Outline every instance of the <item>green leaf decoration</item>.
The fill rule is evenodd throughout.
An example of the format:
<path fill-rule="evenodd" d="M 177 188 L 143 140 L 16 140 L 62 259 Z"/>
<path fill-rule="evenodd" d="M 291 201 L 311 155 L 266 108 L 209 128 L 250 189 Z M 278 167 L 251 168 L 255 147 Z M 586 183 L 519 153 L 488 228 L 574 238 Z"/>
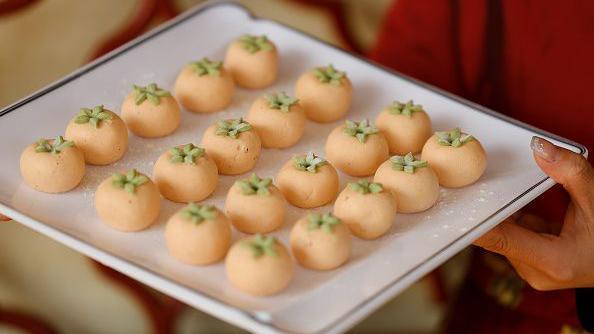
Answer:
<path fill-rule="evenodd" d="M 195 203 L 189 203 L 185 208 L 180 211 L 180 215 L 185 218 L 192 221 L 192 223 L 197 224 L 201 223 L 206 220 L 211 220 L 216 218 L 218 214 L 217 210 L 216 210 L 215 206 L 211 205 L 198 205 Z"/>
<path fill-rule="evenodd" d="M 116 173 L 112 174 L 112 185 L 118 188 L 125 189 L 128 193 L 133 194 L 135 193 L 137 187 L 147 182 L 149 178 L 139 173 L 138 173 L 136 169 L 132 169 L 125 174 L 120 173 Z"/>
<path fill-rule="evenodd" d="M 364 143 L 369 135 L 375 134 L 379 132 L 379 129 L 373 125 L 367 120 L 365 120 L 358 122 L 347 120 L 345 123 L 344 133 L 350 136 L 356 137 L 360 143 Z"/>
<path fill-rule="evenodd" d="M 243 132 L 250 131 L 252 128 L 252 126 L 241 118 L 240 119 L 220 120 L 217 122 L 216 135 L 227 136 L 236 139 L 239 135 L 239 134 Z"/>
<path fill-rule="evenodd" d="M 352 183 L 348 183 L 349 188 L 353 190 L 362 194 L 373 194 L 380 193 L 383 191 L 383 187 L 381 183 L 376 183 L 370 182 L 367 180 L 361 180 Z"/>
<path fill-rule="evenodd" d="M 428 165 L 427 161 L 421 160 L 416 160 L 413 154 L 410 152 L 404 156 L 400 156 L 396 155 L 391 157 L 390 160 L 392 164 L 392 168 L 395 170 L 402 171 L 409 173 L 414 173 L 416 169 L 421 168 L 429 166 Z"/>
<path fill-rule="evenodd" d="M 255 36 L 257 35 L 243 35 L 239 40 L 243 48 L 251 54 L 261 51 L 270 51 L 274 49 L 272 44 L 265 35 Z"/>
<path fill-rule="evenodd" d="M 205 155 L 205 149 L 194 145 L 191 143 L 178 147 L 174 147 L 169 150 L 170 154 L 170 161 L 174 163 L 184 163 L 192 165 L 195 165 L 196 161 Z"/>
<path fill-rule="evenodd" d="M 342 223 L 342 221 L 331 213 L 324 213 L 323 215 L 316 213 L 310 213 L 307 218 L 308 220 L 308 230 L 322 229 L 325 233 L 332 234 L 334 226 Z"/>
<path fill-rule="evenodd" d="M 302 171 L 306 171 L 312 173 L 317 173 L 319 167 L 327 164 L 328 162 L 324 159 L 316 155 L 312 152 L 310 152 L 304 156 L 297 156 L 293 157 L 293 164 L 295 168 Z"/>
<path fill-rule="evenodd" d="M 345 72 L 341 71 L 335 69 L 331 63 L 326 67 L 319 67 L 314 69 L 313 72 L 314 74 L 321 83 L 327 83 L 331 84 L 335 86 L 340 86 L 342 83 L 342 78 L 346 76 Z"/>
<path fill-rule="evenodd" d="M 260 234 L 256 234 L 254 238 L 244 241 L 244 245 L 252 250 L 254 258 L 258 258 L 264 255 L 269 256 L 276 256 L 278 255 L 274 247 L 277 241 L 275 237 L 269 236 L 264 236 Z"/>
<path fill-rule="evenodd" d="M 65 140 L 62 136 L 58 136 L 51 142 L 45 139 L 38 140 L 35 149 L 36 152 L 40 153 L 44 153 L 59 154 L 63 150 L 68 147 L 74 147 L 74 141 Z"/>
<path fill-rule="evenodd" d="M 220 61 L 212 61 L 207 58 L 202 58 L 201 60 L 190 63 L 191 68 L 197 75 L 201 76 L 206 75 L 215 76 L 219 76 L 223 63 Z"/>
<path fill-rule="evenodd" d="M 169 91 L 159 88 L 156 83 L 151 83 L 146 86 L 141 86 L 133 85 L 135 95 L 134 100 L 136 105 L 141 105 L 146 99 L 151 103 L 156 106 L 160 104 L 160 99 L 163 97 L 171 97 L 171 93 Z"/>
<path fill-rule="evenodd" d="M 241 190 L 244 195 L 252 195 L 256 194 L 262 196 L 266 196 L 270 195 L 269 187 L 272 183 L 272 179 L 268 178 L 260 179 L 254 172 L 249 178 L 237 181 L 235 182 Z"/>
<path fill-rule="evenodd" d="M 88 123 L 95 129 L 99 127 L 101 122 L 105 120 L 112 120 L 112 115 L 105 111 L 103 105 L 99 105 L 92 108 L 93 109 L 87 108 L 81 108 L 80 111 L 75 118 L 74 122 L 78 124 L 84 124 Z"/>
<path fill-rule="evenodd" d="M 423 111 L 423 109 L 422 105 L 416 104 L 414 104 L 413 100 L 410 100 L 405 103 L 399 102 L 400 101 L 395 101 L 388 107 L 388 111 L 390 114 L 401 115 L 411 117 L 414 112 Z"/>
<path fill-rule="evenodd" d="M 474 138 L 473 136 L 466 134 L 462 134 L 460 128 L 456 128 L 450 131 L 437 132 L 435 133 L 438 139 L 438 143 L 444 146 L 460 147 L 466 143 L 473 140 Z"/>
<path fill-rule="evenodd" d="M 269 108 L 279 110 L 282 112 L 287 113 L 290 111 L 290 107 L 298 103 L 299 99 L 289 96 L 284 92 L 281 93 L 277 93 L 269 94 L 265 95 L 265 99 L 267 100 Z"/>

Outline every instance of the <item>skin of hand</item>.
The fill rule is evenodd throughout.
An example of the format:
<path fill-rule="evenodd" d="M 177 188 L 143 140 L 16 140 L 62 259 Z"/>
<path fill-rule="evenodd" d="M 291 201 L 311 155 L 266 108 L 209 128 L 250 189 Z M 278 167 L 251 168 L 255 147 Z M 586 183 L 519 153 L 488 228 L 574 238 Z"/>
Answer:
<path fill-rule="evenodd" d="M 569 194 L 571 199 L 563 223 L 560 227 L 545 223 L 534 216 L 523 216 L 514 214 L 474 242 L 478 246 L 506 257 L 521 277 L 537 290 L 549 290 L 584 287 L 594 287 L 594 169 L 583 156 L 557 146 L 539 137 L 533 137 L 531 142 L 534 158 L 539 167 L 555 181 L 561 184 Z"/>

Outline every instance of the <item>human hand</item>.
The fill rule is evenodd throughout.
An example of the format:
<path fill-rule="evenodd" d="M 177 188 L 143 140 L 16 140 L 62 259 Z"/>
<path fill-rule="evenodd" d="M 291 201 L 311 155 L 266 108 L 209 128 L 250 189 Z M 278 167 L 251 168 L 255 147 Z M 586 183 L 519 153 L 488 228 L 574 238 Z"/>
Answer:
<path fill-rule="evenodd" d="M 583 156 L 556 146 L 540 137 L 533 137 L 531 144 L 535 161 L 543 171 L 567 190 L 571 199 L 559 234 L 542 233 L 542 229 L 533 230 L 517 224 L 517 218 L 512 216 L 475 241 L 474 244 L 488 250 L 505 256 L 515 268 L 519 275 L 537 290 L 550 290 L 581 287 L 594 287 L 594 169 Z"/>
<path fill-rule="evenodd" d="M 9 221 L 12 220 L 8 217 L 1 214 L 0 215 L 0 222 L 5 221 Z"/>

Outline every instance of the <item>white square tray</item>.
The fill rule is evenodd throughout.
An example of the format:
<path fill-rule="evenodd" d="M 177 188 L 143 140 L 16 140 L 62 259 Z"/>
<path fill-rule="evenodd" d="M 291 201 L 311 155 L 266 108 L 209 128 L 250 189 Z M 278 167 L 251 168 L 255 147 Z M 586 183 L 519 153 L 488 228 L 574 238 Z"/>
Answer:
<path fill-rule="evenodd" d="M 22 223 L 117 270 L 199 309 L 254 332 L 269 333 L 338 333 L 346 330 L 408 286 L 461 250 L 500 221 L 529 202 L 554 184 L 534 163 L 529 146 L 530 136 L 537 134 L 582 154 L 586 153 L 583 146 L 541 131 L 419 82 L 375 65 L 275 22 L 252 17 L 244 8 L 232 3 L 212 3 L 197 8 L 150 32 L 0 112 L 0 155 L 3 159 L 0 174 L 0 211 Z M 103 225 L 96 216 L 93 203 L 94 190 L 100 181 L 115 171 L 134 167 L 150 175 L 153 163 L 163 151 L 173 145 L 190 142 L 199 143 L 204 129 L 218 119 L 244 115 L 252 100 L 265 91 L 282 90 L 292 93 L 294 83 L 300 74 L 312 67 L 330 63 L 347 71 L 354 85 L 354 101 L 347 117 L 351 119 L 374 119 L 377 112 L 394 99 L 406 100 L 411 98 L 424 106 L 431 116 L 436 130 L 459 126 L 480 138 L 488 154 L 489 163 L 485 174 L 475 185 L 459 190 L 442 190 L 441 199 L 435 207 L 420 214 L 398 215 L 396 224 L 387 235 L 374 242 L 355 240 L 353 258 L 344 266 L 331 272 L 314 272 L 298 267 L 295 278 L 287 290 L 274 297 L 256 298 L 245 295 L 228 285 L 222 263 L 206 267 L 193 267 L 179 263 L 167 254 L 163 236 L 164 221 L 181 206 L 165 200 L 159 222 L 147 230 L 136 233 L 117 232 Z M 82 107 L 102 104 L 116 112 L 133 83 L 144 84 L 154 81 L 171 90 L 178 71 L 188 62 L 205 56 L 222 60 L 227 43 L 244 33 L 267 34 L 279 47 L 281 60 L 280 77 L 274 87 L 263 91 L 238 90 L 233 105 L 225 111 L 208 116 L 183 112 L 181 127 L 171 136 L 161 139 L 141 139 L 131 135 L 130 150 L 121 161 L 109 167 L 89 167 L 81 186 L 66 194 L 52 195 L 34 191 L 24 184 L 19 173 L 19 156 L 24 147 L 42 137 L 53 137 L 63 133 L 68 120 Z M 308 122 L 305 136 L 297 146 L 284 150 L 264 150 L 255 171 L 262 176 L 274 176 L 282 164 L 294 154 L 312 150 L 322 154 L 326 136 L 339 122 L 324 125 Z M 213 196 L 206 201 L 222 208 L 227 188 L 239 177 L 223 176 Z M 290 226 L 307 211 L 291 207 L 285 227 L 275 234 L 286 243 Z M 341 186 L 353 179 L 341 173 Z M 330 205 L 320 210 L 332 210 Z"/>

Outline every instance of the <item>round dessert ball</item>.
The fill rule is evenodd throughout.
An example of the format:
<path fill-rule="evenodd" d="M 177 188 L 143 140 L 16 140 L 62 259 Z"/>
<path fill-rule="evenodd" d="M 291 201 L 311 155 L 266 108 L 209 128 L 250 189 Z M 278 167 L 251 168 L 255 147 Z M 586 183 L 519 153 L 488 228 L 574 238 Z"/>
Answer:
<path fill-rule="evenodd" d="M 445 187 L 454 188 L 467 186 L 475 182 L 481 177 L 485 170 L 487 165 L 487 160 L 486 153 L 480 142 L 472 136 L 461 132 L 459 128 L 446 132 L 438 132 L 429 139 L 424 146 L 422 152 L 422 159 L 427 160 L 437 175 L 440 184 Z"/>
<path fill-rule="evenodd" d="M 429 164 L 425 161 L 416 160 L 413 155 L 410 153 L 405 156 L 393 156 L 379 167 L 374 177 L 374 182 L 380 183 L 387 189 L 391 190 L 395 198 L 397 205 L 398 212 L 403 213 L 414 213 L 423 211 L 432 207 L 437 201 L 439 197 L 439 182 L 437 176 Z"/>
<path fill-rule="evenodd" d="M 298 80 L 296 84 L 296 96 L 305 110 L 306 116 L 311 120 L 324 123 L 335 121 L 343 117 L 351 106 L 352 98 L 352 85 L 345 72 L 336 70 L 331 64 L 330 66 L 315 68 L 302 75 Z"/>
<path fill-rule="evenodd" d="M 416 153 L 420 152 L 424 144 L 432 134 L 432 127 L 430 118 L 421 105 L 416 104 L 411 100 L 405 103 L 396 101 L 382 111 L 376 119 L 376 125 L 384 135 L 388 143 L 390 153 L 400 155 L 404 155 L 409 152 Z"/>
<path fill-rule="evenodd" d="M 181 146 L 177 146 L 162 154 L 154 165 L 153 174 L 155 182 L 163 196 L 168 199 L 175 202 L 197 202 L 203 200 L 213 193 L 217 186 L 219 177 L 216 165 L 212 159 L 206 154 L 205 149 L 189 144 Z"/>
<path fill-rule="evenodd" d="M 128 131 L 126 126 L 122 119 L 114 113 L 106 109 L 101 105 L 91 108 L 82 108 L 78 115 L 71 120 L 66 129 L 65 135 L 66 139 L 74 141 L 79 149 L 81 149 L 88 164 L 95 165 L 108 165 L 120 159 L 126 152 L 128 145 Z"/>
<path fill-rule="evenodd" d="M 277 77 L 278 69 L 278 53 L 275 46 L 266 36 L 244 35 L 230 44 L 227 50 L 225 61 L 225 65 L 231 73 L 236 83 L 240 86 L 245 88 L 254 89 L 264 88 L 273 84 Z"/>
<path fill-rule="evenodd" d="M 171 255 L 183 263 L 194 265 L 203 265 L 215 263 L 222 259 L 225 255 L 230 246 L 231 240 L 231 230 L 228 218 L 214 206 L 208 205 L 201 206 L 191 202 L 190 204 L 173 215 L 168 221 L 165 228 L 165 237 L 168 250 Z"/>
<path fill-rule="evenodd" d="M 223 66 L 222 62 L 218 61 L 211 61 L 204 57 L 202 60 L 190 63 L 179 74 L 175 83 L 175 93 L 182 106 L 193 112 L 202 113 L 206 113 L 219 111 L 231 104 L 235 86 L 232 76 Z"/>
<path fill-rule="evenodd" d="M 303 109 L 300 105 L 298 99 L 288 96 L 284 93 L 275 93 L 266 95 L 257 99 L 252 105 L 246 119 L 254 128 L 258 134 L 264 147 L 269 148 L 284 148 L 292 146 L 298 142 L 303 135 L 305 128 L 306 117 Z"/>
<path fill-rule="evenodd" d="M 342 265 L 349 259 L 351 252 L 351 234 L 348 227 L 344 225 L 340 219 L 329 213 L 322 214 L 312 213 L 307 216 L 297 221 L 290 233 L 290 242 L 293 255 L 301 265 L 307 268 L 317 270 L 328 270 L 336 268 Z"/>
<path fill-rule="evenodd" d="M 235 287 L 248 294 L 258 296 L 265 296 L 275 294 L 286 288 L 292 279 L 294 270 L 293 266 L 293 262 L 286 248 L 275 238 L 271 236 L 263 236 L 258 234 L 239 241 L 232 246 L 225 260 L 226 273 L 229 280 Z"/>
<path fill-rule="evenodd" d="M 339 179 L 335 168 L 322 158 L 310 152 L 306 155 L 302 155 L 296 156 L 283 165 L 276 177 L 276 183 L 287 201 L 293 205 L 302 208 L 312 208 L 321 206 L 327 204 L 335 199 L 339 189 Z"/>
<path fill-rule="evenodd" d="M 124 101 L 121 107 L 122 118 L 130 130 L 137 136 L 151 138 L 169 135 L 177 129 L 180 123 L 180 109 L 178 104 L 169 92 L 158 87 L 154 82 L 144 87 L 134 85 L 134 91 L 129 94 Z"/>
<path fill-rule="evenodd" d="M 40 139 L 37 143 L 28 146 L 22 153 L 20 159 L 20 169 L 22 177 L 27 184 L 34 189 L 42 192 L 51 193 L 59 193 L 68 191 L 76 187 L 81 181 L 85 173 L 85 162 L 83 153 L 75 146 L 73 141 L 66 141 L 62 136 L 58 136 L 55 140 Z"/>
<path fill-rule="evenodd" d="M 155 222 L 159 215 L 160 209 L 160 196 L 157 186 L 147 177 L 133 169 L 124 174 L 115 173 L 110 177 L 104 180 L 98 187 L 95 194 L 95 207 L 100 219 L 106 224 L 117 230 L 127 232 L 143 230 Z"/>
<path fill-rule="evenodd" d="M 335 202 L 334 207 L 334 215 L 343 221 L 354 235 L 360 238 L 368 240 L 375 239 L 385 234 L 394 223 L 397 210 L 397 204 L 391 192 L 383 187 L 381 183 L 371 183 L 365 179 L 360 181 L 348 184 L 346 188 L 340 193 Z"/>
<path fill-rule="evenodd" d="M 334 129 L 327 138 L 325 149 L 327 158 L 335 167 L 352 176 L 365 176 L 372 175 L 381 163 L 388 159 L 389 155 L 389 151 L 387 142 L 383 135 L 376 127 L 372 125 L 366 120 L 359 122 L 347 121 L 342 125 Z"/>
<path fill-rule="evenodd" d="M 257 233 L 267 233 L 275 230 L 282 226 L 286 215 L 287 207 L 285 199 L 279 189 L 272 184 L 272 180 L 269 178 L 260 179 L 256 174 L 252 174 L 250 178 L 237 181 L 230 189 L 227 195 L 225 203 L 225 213 L 230 218 L 232 223 L 239 231 L 252 234 Z"/>
<path fill-rule="evenodd" d="M 226 175 L 235 175 L 244 173 L 254 168 L 261 152 L 261 141 L 258 135 L 253 129 L 251 124 L 241 119 L 232 119 L 228 120 L 221 120 L 207 128 L 202 139 L 202 145 L 206 150 L 207 154 L 213 159 L 217 166 L 219 173 Z"/>

